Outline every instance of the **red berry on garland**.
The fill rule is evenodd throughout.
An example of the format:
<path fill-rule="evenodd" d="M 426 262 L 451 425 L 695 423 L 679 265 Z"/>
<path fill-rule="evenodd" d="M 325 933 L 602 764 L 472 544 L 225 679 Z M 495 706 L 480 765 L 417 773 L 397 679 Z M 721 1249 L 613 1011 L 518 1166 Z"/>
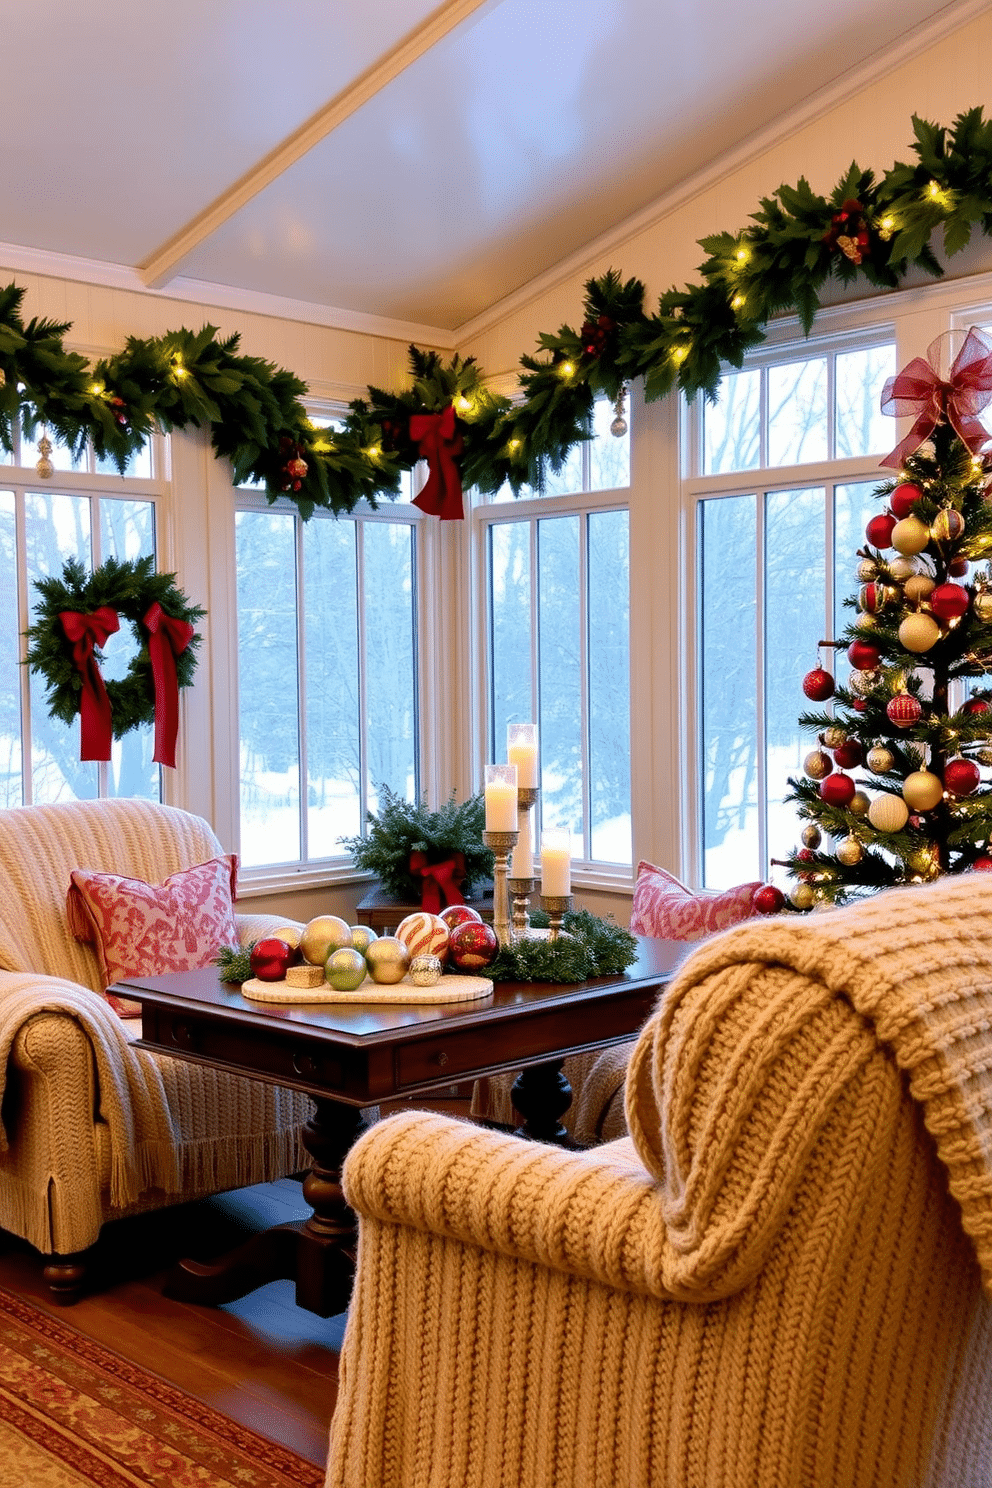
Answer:
<path fill-rule="evenodd" d="M 847 652 L 848 659 L 852 667 L 860 671 L 869 671 L 877 667 L 880 659 L 880 653 L 877 648 L 861 640 L 855 640 L 849 646 Z"/>
<path fill-rule="evenodd" d="M 835 772 L 821 782 L 819 790 L 820 796 L 827 804 L 839 807 L 848 806 L 855 793 L 855 784 L 852 778 L 846 774 Z"/>
<path fill-rule="evenodd" d="M 896 518 L 889 513 L 883 513 L 875 516 L 870 519 L 865 529 L 866 537 L 869 543 L 878 548 L 887 548 L 891 546 L 891 537 L 896 524 Z"/>
<path fill-rule="evenodd" d="M 807 673 L 803 679 L 802 686 L 805 695 L 813 701 L 824 701 L 833 695 L 835 688 L 833 676 L 823 668 L 818 667 Z"/>
<path fill-rule="evenodd" d="M 785 902 L 784 893 L 777 887 L 769 884 L 763 886 L 756 891 L 752 900 L 752 907 L 759 914 L 766 915 L 777 914 L 783 909 Z"/>
<path fill-rule="evenodd" d="M 923 711 L 921 703 L 913 695 L 906 693 L 899 693 L 890 700 L 886 709 L 889 720 L 896 726 L 902 728 L 907 728 L 919 721 Z"/>
<path fill-rule="evenodd" d="M 923 493 L 920 487 L 910 482 L 905 482 L 897 486 L 890 496 L 889 503 L 892 513 L 900 520 L 912 514 L 914 505 L 923 499 Z"/>
<path fill-rule="evenodd" d="M 969 759 L 959 758 L 950 761 L 945 767 L 943 777 L 945 789 L 955 797 L 967 796 L 974 792 L 980 781 L 980 773 L 976 764 Z"/>
<path fill-rule="evenodd" d="M 836 765 L 844 769 L 856 768 L 863 763 L 864 753 L 861 743 L 854 739 L 849 739 L 834 751 L 834 758 Z"/>
<path fill-rule="evenodd" d="M 933 615 L 940 619 L 949 620 L 960 617 L 967 612 L 969 605 L 969 594 L 963 586 L 953 583 L 945 583 L 933 588 L 928 601 Z"/>

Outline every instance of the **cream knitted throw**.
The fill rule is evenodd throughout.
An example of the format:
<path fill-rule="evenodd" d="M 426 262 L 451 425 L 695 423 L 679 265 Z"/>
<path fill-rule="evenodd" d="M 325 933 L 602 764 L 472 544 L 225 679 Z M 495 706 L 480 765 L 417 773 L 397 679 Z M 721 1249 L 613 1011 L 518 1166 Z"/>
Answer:
<path fill-rule="evenodd" d="M 67 981 L 40 978 L 32 974 L 0 973 L 0 1103 L 5 1092 L 10 1053 L 17 1033 L 29 1019 L 49 1011 L 71 1016 L 84 1030 L 93 1048 L 98 1080 L 99 1113 L 108 1126 L 111 1159 L 110 1196 L 113 1207 L 123 1207 L 136 1201 L 144 1190 L 154 1186 L 171 1195 L 182 1191 L 176 1138 L 159 1069 L 151 1059 L 142 1060 L 130 1044 L 119 1017 L 102 997 Z M 0 1152 L 9 1149 L 9 1132 L 0 1127 Z M 82 1077 L 78 1068 L 70 1064 L 65 1070 L 65 1078 Z M 58 1110 L 51 1112 L 51 1119 L 57 1127 Z"/>

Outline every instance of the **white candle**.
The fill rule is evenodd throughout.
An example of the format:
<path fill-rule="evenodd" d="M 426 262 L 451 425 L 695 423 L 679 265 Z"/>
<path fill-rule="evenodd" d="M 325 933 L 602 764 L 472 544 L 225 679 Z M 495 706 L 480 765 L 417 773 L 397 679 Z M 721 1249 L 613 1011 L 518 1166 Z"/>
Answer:
<path fill-rule="evenodd" d="M 520 817 L 520 830 L 517 844 L 512 851 L 510 866 L 510 877 L 516 879 L 529 879 L 533 877 L 533 859 L 531 839 L 529 828 L 529 813 L 521 812 Z"/>
<path fill-rule="evenodd" d="M 542 834 L 541 845 L 541 893 L 551 897 L 565 897 L 570 895 L 570 870 L 571 866 L 570 833 L 568 829 L 546 829 Z"/>
<path fill-rule="evenodd" d="M 507 757 L 509 762 L 517 766 L 518 776 L 518 786 L 522 788 L 536 788 L 538 778 L 538 752 L 536 726 L 532 723 L 510 723 L 507 732 Z"/>
<path fill-rule="evenodd" d="M 485 830 L 492 832 L 517 832 L 517 771 L 515 765 L 487 765 L 485 775 Z"/>

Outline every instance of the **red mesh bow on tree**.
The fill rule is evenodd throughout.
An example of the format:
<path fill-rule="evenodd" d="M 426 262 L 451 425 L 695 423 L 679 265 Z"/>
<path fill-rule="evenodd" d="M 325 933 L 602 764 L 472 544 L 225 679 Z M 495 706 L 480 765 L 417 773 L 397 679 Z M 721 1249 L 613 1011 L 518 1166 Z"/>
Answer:
<path fill-rule="evenodd" d="M 990 434 L 976 415 L 992 401 L 992 340 L 976 327 L 971 327 L 951 366 L 947 378 L 941 378 L 941 353 L 948 338 L 939 336 L 928 348 L 926 359 L 917 356 L 895 377 L 886 381 L 881 398 L 882 411 L 895 417 L 913 416 L 915 421 L 909 433 L 881 463 L 896 468 L 927 439 L 940 422 L 947 420 L 973 455 L 981 453 L 990 441 Z"/>

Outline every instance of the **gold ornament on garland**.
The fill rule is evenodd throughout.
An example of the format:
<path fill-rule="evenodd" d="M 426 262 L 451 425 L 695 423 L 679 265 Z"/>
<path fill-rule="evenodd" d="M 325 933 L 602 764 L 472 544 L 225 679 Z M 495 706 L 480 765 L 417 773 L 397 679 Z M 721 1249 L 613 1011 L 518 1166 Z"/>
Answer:
<path fill-rule="evenodd" d="M 49 479 L 54 473 L 54 466 L 50 458 L 53 448 L 52 442 L 44 432 L 38 443 L 39 458 L 36 464 L 36 472 L 43 479 Z"/>

